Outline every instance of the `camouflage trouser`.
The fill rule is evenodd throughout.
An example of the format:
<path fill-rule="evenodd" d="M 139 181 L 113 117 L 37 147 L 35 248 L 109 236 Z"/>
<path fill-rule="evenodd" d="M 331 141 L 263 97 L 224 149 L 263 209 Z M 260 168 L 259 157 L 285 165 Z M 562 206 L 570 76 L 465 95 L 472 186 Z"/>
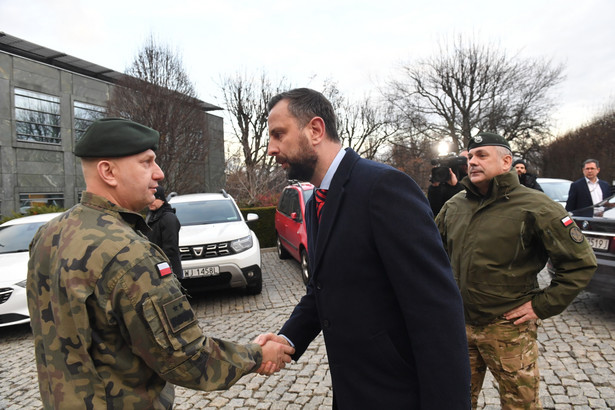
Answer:
<path fill-rule="evenodd" d="M 471 369 L 471 388 L 472 408 L 476 410 L 478 398 L 484 380 L 487 366 L 499 385 L 499 391 L 502 409 L 542 409 L 539 398 L 539 373 L 537 363 L 538 354 L 537 337 L 537 321 L 529 321 L 519 325 L 514 325 L 511 320 L 499 319 L 485 326 L 476 326 L 466 325 Z"/>

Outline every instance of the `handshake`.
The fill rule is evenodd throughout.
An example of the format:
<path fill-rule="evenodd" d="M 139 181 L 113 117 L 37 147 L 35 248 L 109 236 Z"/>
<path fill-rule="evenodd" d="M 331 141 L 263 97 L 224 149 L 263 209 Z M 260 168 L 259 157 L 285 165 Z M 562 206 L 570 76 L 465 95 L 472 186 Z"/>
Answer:
<path fill-rule="evenodd" d="M 263 356 L 262 363 L 256 373 L 269 376 L 277 372 L 281 369 L 285 368 L 286 363 L 290 363 L 291 359 L 291 355 L 295 352 L 294 348 L 290 346 L 288 340 L 281 336 L 271 333 L 259 335 L 253 342 L 259 344 L 262 348 L 262 352 Z"/>

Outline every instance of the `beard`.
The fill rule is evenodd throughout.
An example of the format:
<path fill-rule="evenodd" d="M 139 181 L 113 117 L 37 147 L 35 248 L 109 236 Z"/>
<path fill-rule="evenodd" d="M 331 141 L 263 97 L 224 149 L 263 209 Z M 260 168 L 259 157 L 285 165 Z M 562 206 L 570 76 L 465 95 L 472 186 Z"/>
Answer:
<path fill-rule="evenodd" d="M 295 179 L 301 181 L 310 181 L 314 174 L 316 164 L 318 160 L 318 156 L 313 148 L 309 143 L 307 138 L 304 134 L 300 141 L 299 154 L 294 158 L 287 158 L 288 168 L 288 179 Z"/>

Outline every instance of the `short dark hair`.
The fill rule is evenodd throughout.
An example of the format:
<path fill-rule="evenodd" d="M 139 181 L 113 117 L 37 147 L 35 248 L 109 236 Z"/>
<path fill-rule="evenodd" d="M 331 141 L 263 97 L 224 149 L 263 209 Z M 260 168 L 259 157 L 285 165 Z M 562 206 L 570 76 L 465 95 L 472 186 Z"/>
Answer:
<path fill-rule="evenodd" d="M 280 93 L 273 97 L 268 104 L 268 112 L 270 112 L 276 104 L 283 100 L 288 100 L 288 108 L 290 112 L 297 119 L 300 128 L 304 127 L 313 117 L 319 117 L 323 119 L 325 126 L 326 133 L 331 140 L 340 142 L 340 139 L 337 130 L 336 116 L 332 104 L 324 95 L 317 91 L 306 88 L 299 88 Z"/>
<path fill-rule="evenodd" d="M 584 168 L 586 164 L 591 163 L 595 163 L 596 167 L 596 168 L 600 168 L 599 163 L 599 161 L 595 159 L 588 159 L 583 162 L 583 168 Z"/>

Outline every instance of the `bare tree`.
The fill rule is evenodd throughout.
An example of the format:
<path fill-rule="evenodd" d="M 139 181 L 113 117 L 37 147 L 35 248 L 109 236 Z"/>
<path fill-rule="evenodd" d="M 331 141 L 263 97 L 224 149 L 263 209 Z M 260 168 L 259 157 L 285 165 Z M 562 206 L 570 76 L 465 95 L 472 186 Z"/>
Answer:
<path fill-rule="evenodd" d="M 343 96 L 336 83 L 331 81 L 325 81 L 323 93 L 331 102 L 336 113 L 338 133 L 343 145 L 351 148 L 365 158 L 374 159 L 382 147 L 387 144 L 398 131 L 399 123 L 391 119 L 393 113 L 384 105 L 375 103 L 371 96 L 365 96 L 361 100 L 354 102 Z"/>
<path fill-rule="evenodd" d="M 466 147 L 472 135 L 481 131 L 498 132 L 510 141 L 521 141 L 531 138 L 541 138 L 548 134 L 550 122 L 550 111 L 553 105 L 548 96 L 549 91 L 563 79 L 561 65 L 553 67 L 549 61 L 514 58 L 508 58 L 506 54 L 490 46 L 464 42 L 459 36 L 452 47 L 444 46 L 436 56 L 419 61 L 413 65 L 408 64 L 403 67 L 403 78 L 390 80 L 384 93 L 403 118 L 417 126 L 416 119 L 423 120 L 423 134 L 428 138 L 451 138 L 455 152 Z"/>
<path fill-rule="evenodd" d="M 206 104 L 197 99 L 196 92 L 185 71 L 180 56 L 170 50 L 169 46 L 157 44 L 151 35 L 126 71 L 127 75 L 122 78 L 114 89 L 108 105 L 109 116 L 119 116 L 131 119 L 157 130 L 160 134 L 160 143 L 157 152 L 157 161 L 165 173 L 165 180 L 163 184 L 167 189 L 183 193 L 203 191 L 204 183 L 203 171 L 208 152 L 209 140 L 207 133 L 207 117 L 204 111 Z"/>
<path fill-rule="evenodd" d="M 267 105 L 270 99 L 277 94 L 290 88 L 283 79 L 274 84 L 263 71 L 259 76 L 247 74 L 236 74 L 222 78 L 220 84 L 225 106 L 230 117 L 233 136 L 241 148 L 241 154 L 235 157 L 244 159 L 241 164 L 236 160 L 228 162 L 236 166 L 227 167 L 227 172 L 234 174 L 227 182 L 227 186 L 241 200 L 249 204 L 259 203 L 258 198 L 268 189 L 280 190 L 280 174 L 275 172 L 275 159 L 267 155 L 268 136 L 267 129 Z"/>

